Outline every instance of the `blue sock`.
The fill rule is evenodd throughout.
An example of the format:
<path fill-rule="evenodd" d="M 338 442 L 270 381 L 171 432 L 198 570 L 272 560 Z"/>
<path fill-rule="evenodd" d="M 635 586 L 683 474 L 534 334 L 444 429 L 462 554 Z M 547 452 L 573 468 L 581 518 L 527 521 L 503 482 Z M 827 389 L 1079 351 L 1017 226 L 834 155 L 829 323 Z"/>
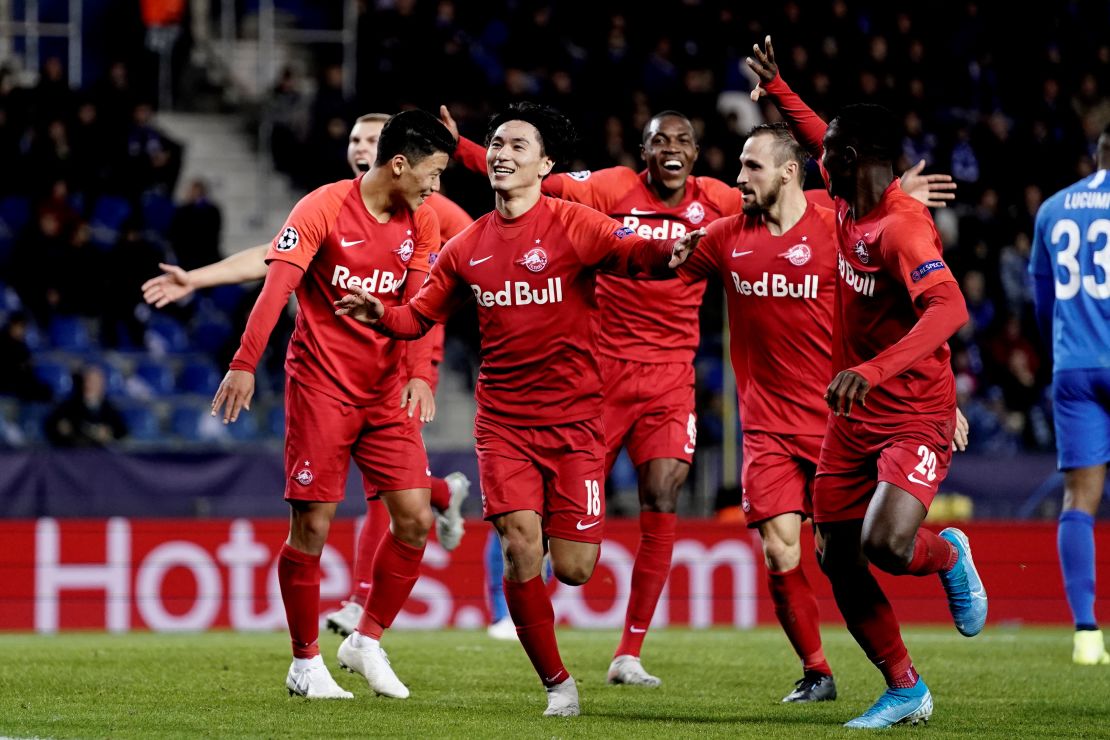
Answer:
<path fill-rule="evenodd" d="M 1078 510 L 1065 510 L 1060 516 L 1058 526 L 1058 550 L 1067 598 L 1076 626 L 1090 627 L 1096 624 L 1094 612 L 1095 588 L 1095 569 L 1094 518 L 1085 512 Z"/>
<path fill-rule="evenodd" d="M 491 529 L 485 550 L 486 582 L 492 622 L 496 622 L 506 618 L 509 614 L 503 586 L 504 562 L 499 538 L 496 533 Z"/>

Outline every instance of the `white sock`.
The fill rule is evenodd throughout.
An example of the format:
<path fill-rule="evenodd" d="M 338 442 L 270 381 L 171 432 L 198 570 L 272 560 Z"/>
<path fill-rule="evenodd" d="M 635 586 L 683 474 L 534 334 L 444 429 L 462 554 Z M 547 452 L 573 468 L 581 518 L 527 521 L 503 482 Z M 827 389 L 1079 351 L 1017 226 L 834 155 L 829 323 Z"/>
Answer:
<path fill-rule="evenodd" d="M 323 658 L 319 655 L 317 655 L 312 658 L 298 658 L 294 657 L 293 666 L 295 671 L 302 671 L 315 666 L 323 666 Z"/>

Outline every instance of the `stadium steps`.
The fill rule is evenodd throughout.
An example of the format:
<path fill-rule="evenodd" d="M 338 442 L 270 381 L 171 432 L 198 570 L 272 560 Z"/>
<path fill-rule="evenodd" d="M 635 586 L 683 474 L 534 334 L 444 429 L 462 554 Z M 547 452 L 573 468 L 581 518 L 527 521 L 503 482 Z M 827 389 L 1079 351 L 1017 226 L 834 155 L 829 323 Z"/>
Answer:
<path fill-rule="evenodd" d="M 194 179 L 201 178 L 207 182 L 212 200 L 221 207 L 223 214 L 222 253 L 227 255 L 258 244 L 270 241 L 299 197 L 285 177 L 274 172 L 267 154 L 261 170 L 255 145 L 243 131 L 241 118 L 234 114 L 218 114 L 165 112 L 158 115 L 157 122 L 170 136 L 185 145 L 184 161 L 176 198 L 180 199 Z M 257 196 L 260 170 L 265 182 L 267 204 L 261 219 L 257 218 Z"/>

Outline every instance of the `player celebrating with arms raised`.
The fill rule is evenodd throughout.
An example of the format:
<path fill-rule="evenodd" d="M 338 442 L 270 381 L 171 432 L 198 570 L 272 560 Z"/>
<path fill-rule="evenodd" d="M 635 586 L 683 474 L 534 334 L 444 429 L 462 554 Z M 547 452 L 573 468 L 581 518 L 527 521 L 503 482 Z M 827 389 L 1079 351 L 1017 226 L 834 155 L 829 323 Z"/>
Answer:
<path fill-rule="evenodd" d="M 482 364 L 477 387 L 478 414 L 475 426 L 485 517 L 491 520 L 501 537 L 506 566 L 505 594 L 520 640 L 549 694 L 546 715 L 572 716 L 580 713 L 577 686 L 561 661 L 555 637 L 553 609 L 540 575 L 546 536 L 555 574 L 564 583 L 579 585 L 589 580 L 600 552 L 604 517 L 604 439 L 600 420 L 602 391 L 595 324 L 595 276 L 600 269 L 628 275 L 665 275 L 684 260 L 703 233 L 696 230 L 677 240 L 648 240 L 594 209 L 541 195 L 541 182 L 567 153 L 574 133 L 568 120 L 550 108 L 520 103 L 493 118 L 485 164 L 497 208 L 446 244 L 424 288 L 408 305 L 386 309 L 379 300 L 365 292 L 342 299 L 336 312 L 372 322 L 388 335 L 412 339 L 446 318 L 467 299 L 478 304 Z"/>
<path fill-rule="evenodd" d="M 432 519 L 426 454 L 416 421 L 399 406 L 405 348 L 366 327 L 334 320 L 332 302 L 354 287 L 372 293 L 394 306 L 421 286 L 428 271 L 428 254 L 438 246 L 439 226 L 433 210 L 418 207 L 436 189 L 455 143 L 445 128 L 425 111 L 408 111 L 393 117 L 382 131 L 375 163 L 363 177 L 323 186 L 300 201 L 272 245 L 264 288 L 249 318 L 240 347 L 211 405 L 230 424 L 249 406 L 254 389 L 254 369 L 275 323 L 294 289 L 300 306 L 287 357 L 285 463 L 287 478 L 285 497 L 291 506 L 290 534 L 279 555 L 278 575 L 295 657 L 285 681 L 290 692 L 312 698 L 353 698 L 333 681 L 318 652 L 320 557 L 336 507 L 343 496 L 350 458 L 362 469 L 367 489 L 379 492 L 388 507 L 393 527 L 378 547 L 366 607 L 356 629 L 339 648 L 339 663 L 364 675 L 373 691 L 402 699 L 410 693 L 393 672 L 378 642 L 384 629 L 391 624 L 415 584 Z"/>
<path fill-rule="evenodd" d="M 894 612 L 867 565 L 868 561 L 889 574 L 940 575 L 958 631 L 969 636 L 979 633 L 987 617 L 987 599 L 964 533 L 950 527 L 938 535 L 920 527 L 950 462 L 956 392 L 947 340 L 968 319 L 964 300 L 941 255 L 941 242 L 928 212 L 899 188 L 891 166 L 900 149 L 897 120 L 884 108 L 862 105 L 846 107 L 828 126 L 781 81 L 768 36 L 765 52 L 756 46 L 748 63 L 761 79 L 753 98 L 767 92 L 810 150 L 822 155 L 821 168 L 836 210 L 838 298 L 833 338 L 833 378 L 824 395 L 832 412 L 821 451 L 814 493 L 814 516 L 824 543 L 820 561 L 849 630 L 885 678 L 889 688 L 867 712 L 847 723 L 847 727 L 870 728 L 927 720 L 932 714 L 933 698 L 906 650 Z"/>

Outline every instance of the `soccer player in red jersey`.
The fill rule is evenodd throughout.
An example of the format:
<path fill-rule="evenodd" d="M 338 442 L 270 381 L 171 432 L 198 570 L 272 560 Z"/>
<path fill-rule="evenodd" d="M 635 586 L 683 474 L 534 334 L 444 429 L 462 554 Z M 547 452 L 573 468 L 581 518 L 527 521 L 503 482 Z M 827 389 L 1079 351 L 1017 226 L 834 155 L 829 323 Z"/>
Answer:
<path fill-rule="evenodd" d="M 838 267 L 836 321 L 833 334 L 833 379 L 824 394 L 831 413 L 820 456 L 814 495 L 814 515 L 824 544 L 820 560 L 850 631 L 886 680 L 888 689 L 867 712 L 847 723 L 848 727 L 873 728 L 929 719 L 933 706 L 932 694 L 913 666 L 891 606 L 869 570 L 868 562 L 891 574 L 940 575 L 958 631 L 972 637 L 986 622 L 987 598 L 972 559 L 966 535 L 953 527 L 936 534 L 920 527 L 950 463 L 956 391 L 947 340 L 968 319 L 964 300 L 942 257 L 940 240 L 928 211 L 897 188 L 891 165 L 900 148 L 897 120 L 879 106 L 847 106 L 828 126 L 781 81 L 768 36 L 765 51 L 756 46 L 748 63 L 761 79 L 753 98 L 768 93 L 810 151 L 822 154 L 821 168 L 835 205 Z"/>
<path fill-rule="evenodd" d="M 605 392 L 603 420 L 606 434 L 606 472 L 610 470 L 622 447 L 627 448 L 638 476 L 641 540 L 635 558 L 624 627 L 607 674 L 608 683 L 653 687 L 662 681 L 642 668 L 641 649 L 670 570 L 675 534 L 677 500 L 695 451 L 694 359 L 699 340 L 698 311 L 705 288 L 704 280 L 639 281 L 603 272 L 597 278 L 597 299 L 604 321 L 598 327 L 601 370 Z M 622 166 L 593 171 L 555 174 L 543 180 L 542 193 L 590 206 L 620 221 L 643 237 L 674 238 L 742 210 L 745 202 L 739 190 L 715 178 L 691 176 L 699 152 L 692 123 L 681 112 L 666 110 L 653 116 L 643 130 L 641 153 L 646 168 L 639 173 Z M 923 161 L 903 175 L 902 186 L 929 205 L 942 205 L 950 198 L 951 178 L 943 175 L 920 176 Z M 471 170 L 485 173 L 485 149 L 461 136 L 455 157 Z M 457 126 L 445 107 L 441 107 L 441 120 L 457 135 Z M 809 191 L 809 198 L 831 206 L 823 191 Z M 776 600 L 777 612 L 793 611 Z M 772 586 L 771 593 L 777 596 L 783 589 Z"/>
<path fill-rule="evenodd" d="M 234 254 L 216 263 L 186 272 L 175 265 L 162 264 L 163 274 L 142 285 L 145 301 L 159 308 L 171 302 L 183 300 L 197 289 L 264 279 L 267 271 L 266 257 L 270 244 L 263 244 Z M 367 514 L 359 531 L 352 567 L 354 589 L 338 610 L 325 615 L 326 626 L 345 637 L 353 632 L 361 618 L 373 571 L 373 555 L 389 525 L 389 519 L 383 503 L 371 487 L 367 487 Z M 422 423 L 431 421 L 435 412 L 434 394 L 438 383 L 438 367 L 443 361 L 444 328 L 438 325 L 406 355 L 407 382 L 401 390 L 401 403 L 411 416 L 418 414 Z M 462 472 L 453 472 L 442 478 L 431 477 L 431 504 L 436 513 L 437 540 L 447 551 L 455 550 L 465 531 L 460 508 L 469 492 L 470 482 Z M 375 159 L 382 129 L 389 118 L 388 114 L 372 113 L 358 118 L 350 133 L 347 158 L 355 176 L 367 171 Z M 438 219 L 441 245 L 473 221 L 463 209 L 439 193 L 432 193 L 422 206 L 433 209 Z M 438 254 L 438 245 L 430 258 Z"/>
<path fill-rule="evenodd" d="M 547 107 L 520 104 L 493 118 L 485 166 L 496 197 L 496 209 L 446 244 L 426 286 L 407 306 L 386 309 L 368 293 L 343 298 L 337 312 L 372 322 L 390 336 L 413 338 L 445 319 L 464 301 L 474 299 L 478 306 L 482 364 L 476 394 L 479 409 L 475 425 L 484 510 L 501 537 L 506 565 L 505 594 L 520 639 L 549 694 L 546 715 L 570 716 L 580 714 L 577 687 L 560 659 L 554 632 L 554 614 L 540 574 L 546 536 L 556 578 L 576 586 L 588 580 L 599 557 L 604 515 L 603 483 L 605 462 L 601 415 L 602 384 L 597 350 L 595 281 L 600 269 L 630 275 L 665 275 L 684 259 L 703 232 L 696 230 L 677 240 L 649 240 L 594 209 L 541 195 L 541 183 L 565 153 L 572 134 L 569 121 Z"/>
<path fill-rule="evenodd" d="M 300 307 L 286 362 L 286 499 L 291 506 L 290 534 L 279 556 L 278 573 L 295 657 L 285 681 L 290 692 L 313 698 L 352 698 L 333 681 L 318 652 L 320 557 L 335 510 L 343 495 L 350 458 L 362 469 L 367 486 L 382 496 L 393 523 L 375 555 L 371 588 L 357 630 L 343 641 L 338 654 L 340 665 L 365 676 L 375 693 L 403 699 L 410 693 L 393 672 L 378 642 L 415 585 L 432 518 L 426 455 L 416 421 L 398 406 L 405 347 L 360 324 L 334 320 L 332 302 L 352 288 L 374 293 L 392 306 L 417 292 L 429 270 L 428 255 L 439 243 L 439 226 L 434 211 L 418 207 L 437 187 L 455 145 L 445 127 L 424 111 L 407 111 L 391 118 L 383 129 L 375 164 L 361 177 L 324 186 L 299 201 L 266 257 L 270 264 L 261 295 L 252 311 L 238 352 L 212 403 L 212 412 L 231 424 L 249 404 L 254 390 L 254 368 L 278 315 L 295 289 Z"/>

